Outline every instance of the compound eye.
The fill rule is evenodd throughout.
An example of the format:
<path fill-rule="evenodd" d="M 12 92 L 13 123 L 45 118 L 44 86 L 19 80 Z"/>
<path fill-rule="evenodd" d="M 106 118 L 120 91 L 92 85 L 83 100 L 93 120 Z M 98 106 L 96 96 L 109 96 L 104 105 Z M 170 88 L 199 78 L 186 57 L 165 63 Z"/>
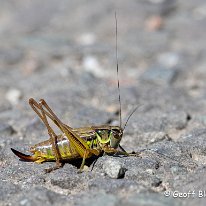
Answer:
<path fill-rule="evenodd" d="M 103 133 L 103 132 L 104 131 L 100 130 L 95 131 L 101 136 Z"/>

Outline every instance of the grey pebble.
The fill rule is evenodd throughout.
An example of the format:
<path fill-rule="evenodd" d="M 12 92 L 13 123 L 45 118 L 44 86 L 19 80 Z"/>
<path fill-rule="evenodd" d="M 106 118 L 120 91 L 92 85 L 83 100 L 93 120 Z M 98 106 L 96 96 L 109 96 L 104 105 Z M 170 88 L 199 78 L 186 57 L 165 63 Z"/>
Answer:
<path fill-rule="evenodd" d="M 170 84 L 175 80 L 177 73 L 178 72 L 174 69 L 170 69 L 159 66 L 160 67 L 153 67 L 149 69 L 144 73 L 143 74 L 140 78 L 145 81 L 153 83 L 162 85 L 163 84 Z"/>
<path fill-rule="evenodd" d="M 116 159 L 112 157 L 110 158 L 105 161 L 104 161 L 103 165 L 103 169 L 104 171 L 109 177 L 117 179 L 122 177 L 123 178 L 127 169 L 125 168 L 124 167 L 121 162 Z"/>

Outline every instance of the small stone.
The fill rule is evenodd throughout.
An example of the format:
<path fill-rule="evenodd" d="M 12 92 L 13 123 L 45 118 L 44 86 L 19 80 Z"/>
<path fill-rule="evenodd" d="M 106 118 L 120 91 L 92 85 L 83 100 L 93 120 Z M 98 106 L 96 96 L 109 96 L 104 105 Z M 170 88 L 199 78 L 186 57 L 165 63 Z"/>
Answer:
<path fill-rule="evenodd" d="M 106 160 L 103 165 L 103 169 L 104 171 L 109 177 L 117 179 L 120 178 L 124 177 L 124 175 L 127 170 L 127 169 L 123 167 L 122 163 L 117 160 L 113 158 Z"/>
<path fill-rule="evenodd" d="M 81 45 L 85 45 L 85 46 L 94 44 L 96 40 L 96 36 L 92 33 L 85 33 L 81 35 L 77 40 Z"/>
<path fill-rule="evenodd" d="M 166 52 L 164 53 L 163 53 L 158 56 L 158 60 L 159 64 L 160 64 L 168 68 L 171 68 L 177 66 L 180 62 L 180 57 L 177 53 L 173 52 Z"/>
<path fill-rule="evenodd" d="M 163 25 L 163 18 L 162 20 L 161 16 L 156 16 L 158 15 L 154 16 L 153 16 L 147 19 L 146 24 L 146 29 L 149 31 L 155 31 L 161 29 Z"/>
<path fill-rule="evenodd" d="M 155 174 L 154 173 L 154 170 L 152 169 L 146 169 L 146 172 L 151 175 Z"/>
<path fill-rule="evenodd" d="M 172 83 L 175 78 L 177 74 L 176 70 L 172 69 L 169 69 L 161 67 L 154 67 L 148 70 L 144 73 L 143 74 L 141 77 L 144 81 L 146 81 L 159 84 L 168 84 Z"/>
<path fill-rule="evenodd" d="M 104 76 L 104 73 L 97 59 L 98 58 L 96 58 L 93 56 L 86 56 L 83 60 L 83 66 L 86 71 L 90 72 L 95 75 L 95 76 L 100 77 Z"/>
<path fill-rule="evenodd" d="M 15 105 L 19 103 L 19 101 L 22 97 L 22 92 L 20 90 L 14 89 L 10 89 L 6 94 L 6 99 L 13 105 Z"/>
<path fill-rule="evenodd" d="M 22 206 L 27 204 L 28 203 L 28 199 L 24 199 L 20 201 L 20 205 L 22 205 Z"/>

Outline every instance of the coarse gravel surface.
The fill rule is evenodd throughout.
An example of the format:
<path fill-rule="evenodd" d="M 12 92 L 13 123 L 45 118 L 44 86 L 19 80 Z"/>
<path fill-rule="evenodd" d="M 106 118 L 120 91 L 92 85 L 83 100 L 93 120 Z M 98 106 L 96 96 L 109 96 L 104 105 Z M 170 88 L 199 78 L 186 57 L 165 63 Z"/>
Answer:
<path fill-rule="evenodd" d="M 0 189 L 0 205 L 30 206 L 41 205 L 90 206 L 159 205 L 184 206 L 205 205 L 206 191 L 206 69 L 206 2 L 202 0 L 135 0 L 125 1 L 103 0 L 59 1 L 55 0 L 33 1 L 0 0 Z M 12 153 L 10 147 L 24 152 L 31 146 L 49 138 L 45 127 L 28 104 L 28 98 L 45 99 L 54 111 L 63 122 L 74 128 L 88 125 L 119 124 L 119 110 L 115 50 L 115 10 L 118 18 L 118 48 L 119 70 L 123 122 L 125 122 L 133 109 L 139 104 L 138 109 L 131 118 L 125 130 L 121 145 L 128 153 L 133 151 L 141 153 L 138 157 L 103 156 L 98 158 L 95 164 L 87 164 L 83 173 L 78 173 L 78 168 L 73 164 L 66 163 L 64 167 L 45 175 L 44 169 L 54 166 L 55 162 L 37 163 L 21 161 Z"/>

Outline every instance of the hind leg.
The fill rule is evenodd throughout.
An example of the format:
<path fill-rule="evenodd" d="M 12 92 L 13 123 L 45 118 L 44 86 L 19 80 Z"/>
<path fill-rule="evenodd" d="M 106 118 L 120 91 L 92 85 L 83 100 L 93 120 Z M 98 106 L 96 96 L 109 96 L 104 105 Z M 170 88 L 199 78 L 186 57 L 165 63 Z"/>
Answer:
<path fill-rule="evenodd" d="M 48 122 L 47 117 L 45 113 L 45 111 L 42 106 L 42 99 L 38 104 L 33 98 L 29 99 L 29 103 L 32 108 L 37 114 L 45 125 L 48 131 L 48 133 L 50 137 L 50 139 L 49 139 L 52 146 L 52 148 L 56 161 L 56 165 L 54 167 L 46 169 L 45 170 L 47 173 L 52 171 L 58 169 L 63 166 L 61 162 L 61 155 L 57 146 L 57 136 L 53 129 L 51 127 Z"/>
<path fill-rule="evenodd" d="M 39 105 L 35 100 L 31 99 L 29 100 L 30 104 L 34 110 L 42 120 L 46 126 L 48 130 L 49 136 L 50 134 L 51 139 L 53 139 L 52 134 L 55 138 L 55 134 L 51 127 L 49 125 L 47 119 L 48 116 L 65 135 L 68 139 L 73 148 L 74 148 L 79 155 L 83 158 L 82 163 L 80 170 L 81 171 L 84 165 L 85 159 L 86 159 L 92 154 L 93 154 L 97 156 L 99 155 L 99 151 L 98 150 L 89 148 L 85 140 L 82 139 L 77 133 L 72 130 L 72 128 L 65 124 L 61 122 L 61 120 L 56 116 L 52 110 L 44 100 L 40 100 Z M 56 148 L 56 161 L 57 163 L 60 162 L 61 155 L 59 154 L 58 156 L 58 148 Z M 55 149 L 56 144 L 53 145 L 54 149 Z M 42 114 L 40 114 L 39 110 L 40 110 Z"/>

